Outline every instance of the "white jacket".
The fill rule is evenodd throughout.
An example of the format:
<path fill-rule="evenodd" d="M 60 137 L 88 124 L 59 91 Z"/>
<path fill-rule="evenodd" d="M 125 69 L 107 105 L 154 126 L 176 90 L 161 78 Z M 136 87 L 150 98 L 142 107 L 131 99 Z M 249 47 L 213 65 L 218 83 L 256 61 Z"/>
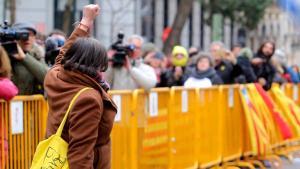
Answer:
<path fill-rule="evenodd" d="M 212 86 L 212 83 L 210 79 L 209 78 L 197 79 L 193 77 L 189 77 L 185 83 L 184 82 L 184 87 L 189 88 L 208 88 Z"/>
<path fill-rule="evenodd" d="M 132 90 L 142 88 L 148 90 L 155 87 L 157 82 L 157 80 L 155 72 L 153 68 L 143 63 L 138 63 L 137 65 L 132 67 L 129 71 L 124 67 L 116 68 L 109 67 L 107 71 L 105 73 L 105 80 L 111 85 L 111 89 L 114 90 Z"/>

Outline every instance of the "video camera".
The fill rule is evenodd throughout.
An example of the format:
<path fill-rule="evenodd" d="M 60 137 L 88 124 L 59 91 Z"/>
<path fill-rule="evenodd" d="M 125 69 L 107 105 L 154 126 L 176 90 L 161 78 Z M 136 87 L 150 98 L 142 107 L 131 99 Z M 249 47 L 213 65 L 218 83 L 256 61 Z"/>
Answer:
<path fill-rule="evenodd" d="M 17 54 L 18 52 L 16 40 L 28 40 L 29 36 L 29 32 L 25 30 L 18 30 L 12 27 L 9 27 L 7 21 L 4 21 L 4 25 L 1 25 L 0 28 L 0 43 L 4 48 L 8 54 L 8 55 Z"/>
<path fill-rule="evenodd" d="M 133 45 L 125 45 L 123 44 L 124 34 L 121 32 L 119 32 L 117 36 L 117 41 L 111 45 L 111 49 L 115 50 L 116 52 L 113 56 L 112 63 L 113 61 L 113 67 L 122 67 L 125 63 L 126 56 L 130 56 L 134 50 L 135 48 L 135 46 Z"/>

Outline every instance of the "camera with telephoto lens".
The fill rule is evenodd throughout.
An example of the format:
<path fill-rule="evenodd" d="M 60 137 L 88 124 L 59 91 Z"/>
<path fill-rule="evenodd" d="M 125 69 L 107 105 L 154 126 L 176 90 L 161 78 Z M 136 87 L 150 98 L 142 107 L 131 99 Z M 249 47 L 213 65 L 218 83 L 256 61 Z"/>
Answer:
<path fill-rule="evenodd" d="M 113 67 L 121 67 L 125 64 L 126 56 L 128 56 L 132 55 L 133 50 L 134 52 L 135 46 L 133 45 L 125 45 L 123 44 L 124 34 L 121 32 L 119 32 L 117 36 L 117 41 L 111 45 L 111 49 L 115 51 L 115 55 L 114 53 L 112 61 L 113 63 Z"/>
<path fill-rule="evenodd" d="M 28 40 L 29 36 L 29 32 L 25 30 L 19 30 L 8 26 L 8 22 L 6 21 L 4 21 L 4 24 L 0 26 L 0 41 L 1 45 L 2 45 L 8 54 L 9 56 L 15 54 L 19 53 L 18 52 L 16 40 Z"/>

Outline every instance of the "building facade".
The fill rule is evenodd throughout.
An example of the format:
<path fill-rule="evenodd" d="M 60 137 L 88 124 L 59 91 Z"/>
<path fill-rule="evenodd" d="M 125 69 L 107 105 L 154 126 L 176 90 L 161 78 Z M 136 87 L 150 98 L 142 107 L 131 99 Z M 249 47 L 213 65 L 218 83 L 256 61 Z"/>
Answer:
<path fill-rule="evenodd" d="M 15 14 L 16 18 L 16 22 L 24 21 L 28 21 L 34 23 L 39 31 L 44 32 L 48 32 L 52 30 L 53 28 L 53 20 L 54 22 L 53 13 L 53 1 L 51 0 L 16 0 L 16 10 Z M 2 23 L 4 20 L 8 20 L 10 24 L 10 13 L 8 0 L 2 0 L 0 6 L 1 11 L 0 13 L 0 17 Z M 2 5 L 3 8 L 1 8 Z"/>
<path fill-rule="evenodd" d="M 258 26 L 256 30 L 253 31 L 248 39 L 248 44 L 253 46 L 254 49 L 257 49 L 262 42 L 270 40 L 276 43 L 276 48 L 282 50 L 286 54 L 288 63 L 291 64 L 300 64 L 300 31 L 296 28 L 299 27 L 292 16 L 280 9 L 277 5 L 273 4 L 273 5 L 266 9 L 264 17 Z"/>

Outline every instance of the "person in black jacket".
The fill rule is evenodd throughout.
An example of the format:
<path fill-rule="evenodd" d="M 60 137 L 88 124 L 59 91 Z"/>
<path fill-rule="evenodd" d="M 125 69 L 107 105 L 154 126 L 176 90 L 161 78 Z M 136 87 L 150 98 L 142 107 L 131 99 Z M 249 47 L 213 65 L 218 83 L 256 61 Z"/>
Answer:
<path fill-rule="evenodd" d="M 275 44 L 272 42 L 269 41 L 262 44 L 254 58 L 251 61 L 253 69 L 257 77 L 258 81 L 263 87 L 265 90 L 269 90 L 271 88 L 276 72 L 275 68 L 273 66 L 271 63 L 271 59 L 275 51 Z"/>
<path fill-rule="evenodd" d="M 250 48 L 243 48 L 238 55 L 234 56 L 233 66 L 233 70 L 232 74 L 235 83 L 243 84 L 248 83 L 252 83 L 256 82 L 257 79 L 251 64 L 250 59 L 254 58 L 253 57 L 253 54 Z"/>
<path fill-rule="evenodd" d="M 224 58 L 224 50 L 225 52 L 224 46 L 222 42 L 213 42 L 210 47 L 210 52 L 212 57 L 213 57 L 215 64 L 215 69 L 217 73 L 221 78 L 223 80 L 224 84 L 232 84 L 234 81 L 232 74 L 233 68 L 233 64 L 229 61 L 225 59 Z"/>

